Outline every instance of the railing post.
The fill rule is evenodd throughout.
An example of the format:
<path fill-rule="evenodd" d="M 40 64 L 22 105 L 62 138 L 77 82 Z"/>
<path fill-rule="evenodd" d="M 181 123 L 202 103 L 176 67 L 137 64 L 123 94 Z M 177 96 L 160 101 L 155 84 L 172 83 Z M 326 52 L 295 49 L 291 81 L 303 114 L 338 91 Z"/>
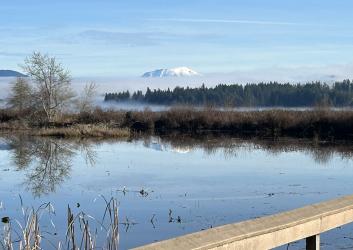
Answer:
<path fill-rule="evenodd" d="M 319 250 L 320 248 L 320 235 L 316 235 L 306 238 L 306 250 Z"/>

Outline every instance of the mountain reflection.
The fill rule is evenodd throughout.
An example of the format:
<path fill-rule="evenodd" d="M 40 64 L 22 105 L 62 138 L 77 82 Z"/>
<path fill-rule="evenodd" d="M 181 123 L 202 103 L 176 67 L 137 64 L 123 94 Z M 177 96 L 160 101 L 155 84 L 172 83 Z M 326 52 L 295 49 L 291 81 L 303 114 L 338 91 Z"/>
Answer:
<path fill-rule="evenodd" d="M 22 171 L 26 174 L 23 183 L 27 190 L 31 192 L 34 197 L 39 197 L 56 191 L 70 177 L 73 166 L 73 158 L 78 155 L 84 158 L 88 166 L 93 166 L 96 164 L 97 154 L 94 148 L 102 142 L 109 143 L 113 145 L 120 141 L 114 140 L 106 140 L 102 141 L 88 140 L 79 140 L 77 141 L 54 138 L 50 138 L 23 136 L 10 136 L 2 138 L 0 150 L 10 150 L 11 154 L 11 159 L 17 171 Z M 224 154 L 224 160 L 238 156 L 239 151 L 245 149 L 251 153 L 258 149 L 263 150 L 267 153 L 275 155 L 285 152 L 300 152 L 311 156 L 314 161 L 322 165 L 328 163 L 333 157 L 338 156 L 344 159 L 353 159 L 353 149 L 352 144 L 341 142 L 336 144 L 331 142 L 320 142 L 314 141 L 283 138 L 279 139 L 244 139 L 216 136 L 205 136 L 196 138 L 187 136 L 161 137 L 152 137 L 139 137 L 132 140 L 154 150 L 186 154 L 196 150 L 202 150 L 206 155 L 220 154 Z M 132 150 L 131 157 L 137 157 Z"/>
<path fill-rule="evenodd" d="M 37 197 L 54 192 L 63 182 L 69 178 L 72 167 L 72 157 L 78 153 L 82 153 L 85 158 L 87 163 L 91 165 L 95 164 L 95 154 L 92 150 L 90 144 L 81 142 L 80 143 L 50 138 L 44 138 L 20 136 L 12 136 L 14 137 L 7 138 L 8 144 L 12 150 L 12 159 L 17 171 L 26 171 L 25 178 L 23 184 L 27 190 L 31 192 L 35 198 Z"/>

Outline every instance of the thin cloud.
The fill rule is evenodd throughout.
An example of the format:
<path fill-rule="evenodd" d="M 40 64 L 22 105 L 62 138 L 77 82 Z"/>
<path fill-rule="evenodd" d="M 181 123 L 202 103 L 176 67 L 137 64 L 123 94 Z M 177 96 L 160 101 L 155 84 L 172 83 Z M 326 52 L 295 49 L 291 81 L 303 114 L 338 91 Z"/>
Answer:
<path fill-rule="evenodd" d="M 90 41 L 94 41 L 106 43 L 111 43 L 123 45 L 136 46 L 152 46 L 159 45 L 162 43 L 166 43 L 180 41 L 180 40 L 193 42 L 196 39 L 211 42 L 216 40 L 220 37 L 211 33 L 199 33 L 195 34 L 185 33 L 161 32 L 121 32 L 117 31 L 97 30 L 86 30 L 69 36 L 66 40 L 71 43 L 79 41 L 83 39 Z"/>
<path fill-rule="evenodd" d="M 264 25 L 273 25 L 292 26 L 304 26 L 309 25 L 304 23 L 290 22 L 267 21 L 256 20 L 252 20 L 232 19 L 201 19 L 181 18 L 154 18 L 152 19 L 148 19 L 146 20 L 153 21 L 162 21 L 173 22 L 194 23 L 214 23 L 235 24 L 243 24 Z"/>
<path fill-rule="evenodd" d="M 113 31 L 95 30 L 87 30 L 78 34 L 78 37 L 87 39 L 105 42 L 109 42 L 128 45 L 135 46 L 143 45 L 144 46 L 154 45 L 158 44 L 155 38 L 155 34 L 154 33 L 142 32 L 117 32 Z"/>

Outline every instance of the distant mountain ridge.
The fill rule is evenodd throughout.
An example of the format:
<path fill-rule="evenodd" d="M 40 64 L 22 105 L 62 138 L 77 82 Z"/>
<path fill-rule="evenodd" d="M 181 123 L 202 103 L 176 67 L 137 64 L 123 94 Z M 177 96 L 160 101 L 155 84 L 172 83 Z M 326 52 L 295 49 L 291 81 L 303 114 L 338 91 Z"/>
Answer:
<path fill-rule="evenodd" d="M 189 68 L 185 67 L 176 67 L 178 68 L 166 69 L 159 69 L 145 73 L 141 76 L 146 78 L 149 77 L 179 77 L 192 76 L 196 76 L 200 75 L 199 73 Z"/>
<path fill-rule="evenodd" d="M 25 77 L 27 76 L 19 72 L 12 70 L 0 70 L 0 77 Z"/>

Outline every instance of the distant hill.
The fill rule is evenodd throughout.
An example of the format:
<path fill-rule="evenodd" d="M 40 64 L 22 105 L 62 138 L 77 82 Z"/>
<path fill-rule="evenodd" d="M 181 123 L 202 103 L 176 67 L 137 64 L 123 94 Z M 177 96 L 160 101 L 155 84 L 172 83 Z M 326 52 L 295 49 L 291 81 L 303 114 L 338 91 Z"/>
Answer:
<path fill-rule="evenodd" d="M 200 75 L 200 74 L 193 70 L 189 68 L 185 67 L 177 67 L 179 68 L 167 69 L 160 69 L 144 73 L 142 76 L 143 77 L 179 77 L 192 76 L 196 76 Z"/>
<path fill-rule="evenodd" d="M 0 70 L 0 77 L 25 77 L 27 76 L 19 72 L 11 70 Z"/>

